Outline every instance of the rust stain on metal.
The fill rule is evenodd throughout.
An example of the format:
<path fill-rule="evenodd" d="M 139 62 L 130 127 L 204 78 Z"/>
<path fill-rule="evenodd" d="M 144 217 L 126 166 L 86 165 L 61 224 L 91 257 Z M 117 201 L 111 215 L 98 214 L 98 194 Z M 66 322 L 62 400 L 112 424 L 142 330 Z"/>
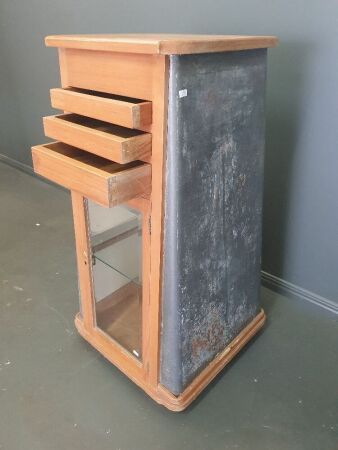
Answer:
<path fill-rule="evenodd" d="M 192 339 L 191 346 L 191 355 L 193 359 L 199 359 L 201 353 L 205 351 L 213 351 L 214 348 L 219 346 L 219 344 L 223 342 L 224 338 L 224 326 L 221 322 L 219 318 L 215 318 L 214 322 L 211 323 L 206 330 L 206 336 L 201 338 L 202 337 L 197 337 Z"/>

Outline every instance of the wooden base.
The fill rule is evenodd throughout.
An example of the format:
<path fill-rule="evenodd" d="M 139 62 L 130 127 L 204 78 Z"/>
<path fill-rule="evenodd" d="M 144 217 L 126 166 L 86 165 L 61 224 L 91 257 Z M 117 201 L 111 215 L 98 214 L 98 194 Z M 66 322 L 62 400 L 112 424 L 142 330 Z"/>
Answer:
<path fill-rule="evenodd" d="M 266 317 L 262 309 L 259 314 L 246 326 L 228 346 L 213 359 L 209 364 L 192 382 L 179 396 L 175 396 L 161 385 L 153 386 L 148 382 L 146 376 L 140 376 L 141 371 L 135 372 L 122 365 L 116 351 L 116 344 L 111 341 L 103 341 L 102 336 L 102 331 L 97 328 L 93 328 L 89 330 L 85 327 L 80 314 L 76 314 L 75 323 L 76 327 L 81 336 L 97 349 L 104 356 L 115 365 L 130 378 L 152 398 L 158 403 L 164 406 L 169 410 L 177 412 L 185 409 L 232 359 L 240 350 L 257 332 L 264 324 Z"/>

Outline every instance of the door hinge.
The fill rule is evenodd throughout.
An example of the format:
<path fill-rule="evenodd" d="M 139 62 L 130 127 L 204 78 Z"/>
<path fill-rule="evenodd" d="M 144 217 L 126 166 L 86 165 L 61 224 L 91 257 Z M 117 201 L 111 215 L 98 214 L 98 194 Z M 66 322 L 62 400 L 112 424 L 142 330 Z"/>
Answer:
<path fill-rule="evenodd" d="M 148 232 L 150 236 L 151 234 L 151 216 L 149 216 L 148 219 Z"/>

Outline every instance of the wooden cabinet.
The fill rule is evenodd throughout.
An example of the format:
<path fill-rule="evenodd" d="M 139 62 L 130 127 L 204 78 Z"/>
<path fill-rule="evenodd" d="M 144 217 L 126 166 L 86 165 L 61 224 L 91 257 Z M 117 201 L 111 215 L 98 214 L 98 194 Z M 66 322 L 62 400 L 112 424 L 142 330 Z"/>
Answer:
<path fill-rule="evenodd" d="M 264 324 L 265 316 L 259 305 L 261 222 L 264 137 L 264 104 L 266 69 L 266 48 L 276 45 L 276 37 L 262 36 L 130 35 L 47 36 L 46 45 L 58 48 L 62 86 L 51 89 L 51 105 L 64 113 L 43 118 L 45 135 L 57 141 L 33 147 L 32 152 L 35 172 L 71 190 L 79 277 L 80 310 L 74 321 L 79 333 L 157 402 L 174 411 L 185 409 L 203 389 Z"/>

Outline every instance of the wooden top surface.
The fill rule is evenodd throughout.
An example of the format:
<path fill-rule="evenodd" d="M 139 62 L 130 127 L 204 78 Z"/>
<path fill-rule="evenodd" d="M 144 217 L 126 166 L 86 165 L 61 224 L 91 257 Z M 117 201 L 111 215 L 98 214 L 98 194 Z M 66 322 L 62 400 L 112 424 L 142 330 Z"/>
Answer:
<path fill-rule="evenodd" d="M 47 46 L 54 47 L 61 47 L 105 51 L 132 53 L 157 54 L 184 54 L 218 52 L 273 47 L 277 44 L 277 38 L 274 36 L 252 36 L 230 35 L 205 35 L 159 34 L 94 34 L 92 35 L 63 35 L 47 36 L 45 40 Z"/>

